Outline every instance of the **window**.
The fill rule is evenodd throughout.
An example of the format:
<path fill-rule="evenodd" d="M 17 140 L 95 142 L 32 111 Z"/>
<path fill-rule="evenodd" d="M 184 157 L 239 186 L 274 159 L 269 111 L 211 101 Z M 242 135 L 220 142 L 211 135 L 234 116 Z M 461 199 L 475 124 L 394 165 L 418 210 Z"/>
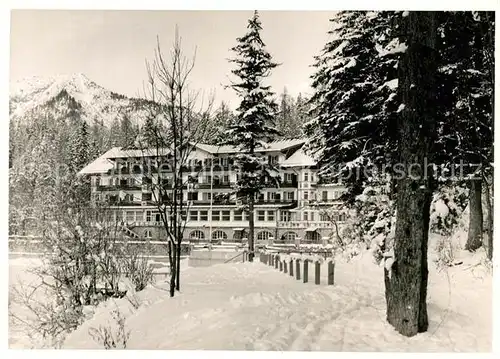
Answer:
<path fill-rule="evenodd" d="M 281 211 L 280 214 L 280 221 L 285 222 L 291 221 L 290 220 L 290 212 Z"/>
<path fill-rule="evenodd" d="M 130 223 L 135 221 L 135 212 L 133 211 L 127 211 L 126 214 L 126 220 L 129 224 Z"/>
<path fill-rule="evenodd" d="M 309 198 L 309 192 L 307 191 L 303 191 L 303 198 L 304 200 L 308 200 Z"/>
<path fill-rule="evenodd" d="M 198 219 L 198 211 L 190 211 L 190 220 L 193 221 L 197 221 Z"/>
<path fill-rule="evenodd" d="M 222 221 L 230 221 L 230 211 L 222 211 Z"/>
<path fill-rule="evenodd" d="M 243 219 L 244 221 L 248 221 L 249 220 L 249 216 L 247 212 L 243 212 Z"/>
<path fill-rule="evenodd" d="M 269 240 L 270 237 L 273 237 L 272 233 L 268 231 L 262 231 L 257 234 L 257 240 L 260 241 L 265 241 Z"/>
<path fill-rule="evenodd" d="M 217 240 L 227 239 L 227 235 L 224 231 L 220 230 L 218 230 L 212 233 L 212 239 Z"/>
<path fill-rule="evenodd" d="M 190 240 L 193 240 L 198 241 L 202 239 L 204 239 L 204 234 L 203 232 L 199 230 L 195 230 L 190 233 Z"/>
<path fill-rule="evenodd" d="M 141 211 L 136 211 L 135 213 L 136 221 L 141 222 L 143 221 L 143 212 Z"/>
<path fill-rule="evenodd" d="M 289 200 L 294 200 L 294 192 L 287 192 L 286 195 L 286 199 Z"/>
<path fill-rule="evenodd" d="M 290 173 L 285 173 L 284 180 L 284 182 L 291 182 L 293 181 L 292 176 L 292 174 Z"/>
<path fill-rule="evenodd" d="M 315 212 L 310 212 L 309 215 L 310 216 L 309 220 L 311 221 L 315 221 Z"/>
<path fill-rule="evenodd" d="M 258 221 L 265 221 L 265 211 L 261 210 L 259 210 L 258 213 Z"/>
<path fill-rule="evenodd" d="M 144 238 L 152 238 L 152 234 L 151 230 L 146 230 L 144 233 Z"/>
<path fill-rule="evenodd" d="M 308 221 L 308 212 L 307 211 L 303 213 L 303 219 L 304 221 Z"/>
<path fill-rule="evenodd" d="M 151 211 L 146 211 L 146 222 L 151 222 Z"/>
<path fill-rule="evenodd" d="M 208 211 L 206 210 L 201 210 L 200 212 L 200 216 L 199 220 L 202 221 L 208 221 Z"/>
<path fill-rule="evenodd" d="M 304 182 L 308 182 L 309 180 L 309 173 L 305 172 L 307 173 L 304 173 Z"/>
<path fill-rule="evenodd" d="M 274 221 L 275 219 L 275 211 L 271 210 L 270 209 L 267 213 L 267 220 L 270 221 Z"/>
<path fill-rule="evenodd" d="M 291 232 L 286 232 L 282 235 L 281 240 L 285 241 L 289 241 L 291 242 L 295 241 L 295 240 L 297 236 L 295 232 L 293 232 L 289 231 Z"/>
<path fill-rule="evenodd" d="M 235 210 L 234 213 L 234 221 L 242 221 L 242 211 L 240 210 Z"/>
<path fill-rule="evenodd" d="M 180 214 L 181 218 L 181 220 L 186 221 L 187 219 L 187 212 L 186 210 L 182 210 Z"/>
<path fill-rule="evenodd" d="M 223 183 L 228 184 L 229 182 L 229 175 L 224 175 L 223 178 Z"/>
<path fill-rule="evenodd" d="M 320 221 L 329 221 L 328 215 L 323 213 L 321 213 L 320 216 Z"/>
<path fill-rule="evenodd" d="M 311 182 L 315 182 L 315 177 L 314 173 L 311 173 Z"/>
<path fill-rule="evenodd" d="M 188 192 L 188 200 L 195 201 L 199 200 L 198 199 L 198 192 Z"/>
<path fill-rule="evenodd" d="M 219 221 L 220 219 L 220 211 L 212 211 L 212 221 Z"/>
<path fill-rule="evenodd" d="M 211 199 L 211 193 L 207 192 L 203 193 L 203 200 L 206 201 L 210 201 Z"/>
<path fill-rule="evenodd" d="M 322 191 L 322 199 L 323 201 L 327 201 L 328 199 L 328 192 L 326 191 Z"/>

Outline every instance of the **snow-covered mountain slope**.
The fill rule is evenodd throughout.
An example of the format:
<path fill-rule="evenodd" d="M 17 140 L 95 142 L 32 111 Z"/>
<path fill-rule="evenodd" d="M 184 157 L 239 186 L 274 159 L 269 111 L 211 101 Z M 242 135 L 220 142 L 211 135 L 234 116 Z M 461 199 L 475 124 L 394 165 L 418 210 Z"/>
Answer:
<path fill-rule="evenodd" d="M 55 77 L 33 77 L 10 83 L 10 114 L 11 120 L 28 120 L 38 115 L 42 108 L 44 112 L 49 107 L 66 106 L 67 101 L 62 104 L 60 100 L 69 100 L 77 105 L 80 116 L 88 122 L 97 121 L 109 126 L 115 118 L 119 118 L 125 114 L 129 115 L 132 121 L 138 124 L 143 122 L 147 112 L 147 107 L 154 105 L 147 100 L 131 98 L 117 94 L 102 87 L 92 81 L 83 74 L 79 73 L 70 75 L 63 75 Z"/>

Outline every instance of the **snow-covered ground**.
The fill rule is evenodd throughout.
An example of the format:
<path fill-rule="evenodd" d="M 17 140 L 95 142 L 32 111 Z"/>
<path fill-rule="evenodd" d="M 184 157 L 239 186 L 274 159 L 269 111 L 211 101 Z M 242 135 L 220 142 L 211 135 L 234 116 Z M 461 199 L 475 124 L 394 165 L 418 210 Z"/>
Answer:
<path fill-rule="evenodd" d="M 385 320 L 385 305 L 382 269 L 373 264 L 370 252 L 366 251 L 348 263 L 335 263 L 335 286 L 315 285 L 310 267 L 310 283 L 305 284 L 273 268 L 260 263 L 231 263 L 202 268 L 184 268 L 182 278 L 182 291 L 174 298 L 169 298 L 166 283 L 160 282 L 138 293 L 131 299 L 111 300 L 100 305 L 93 316 L 66 338 L 64 348 L 103 348 L 89 336 L 89 329 L 115 325 L 110 316 L 111 311 L 117 309 L 126 317 L 126 329 L 131 331 L 127 348 L 141 349 L 301 350 L 348 351 L 424 351 L 428 352 L 457 351 L 490 351 L 492 327 L 491 274 L 480 264 L 483 252 L 473 255 L 462 252 L 460 259 L 462 264 L 438 272 L 430 260 L 428 307 L 430 319 L 429 332 L 410 338 L 399 336 Z M 10 347 L 26 346 L 26 340 L 20 332 L 10 331 Z M 13 276 L 12 269 L 19 270 L 25 262 L 11 263 L 11 280 Z M 141 304 L 137 310 L 132 303 Z"/>

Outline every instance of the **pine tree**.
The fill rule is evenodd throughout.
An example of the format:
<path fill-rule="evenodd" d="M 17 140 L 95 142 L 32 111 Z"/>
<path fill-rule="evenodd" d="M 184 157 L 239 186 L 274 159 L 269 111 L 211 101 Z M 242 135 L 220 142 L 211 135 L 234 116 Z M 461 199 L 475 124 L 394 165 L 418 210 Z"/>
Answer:
<path fill-rule="evenodd" d="M 158 136 L 157 131 L 157 129 L 155 125 L 152 117 L 148 116 L 145 121 L 143 127 L 141 131 L 141 136 L 142 146 L 140 147 L 153 148 L 158 147 L 157 144 L 157 139 L 161 136 Z"/>
<path fill-rule="evenodd" d="M 233 113 L 225 102 L 221 102 L 220 107 L 216 110 L 215 114 L 211 120 L 208 127 L 205 132 L 204 138 L 200 139 L 201 142 L 205 142 L 211 144 L 215 144 L 224 143 L 226 136 L 226 132 L 234 121 L 235 117 Z"/>
<path fill-rule="evenodd" d="M 493 79 L 491 75 L 490 55 L 493 50 L 493 44 L 488 41 L 489 28 L 494 29 L 493 17 L 491 13 L 455 12 L 442 12 L 440 16 L 440 25 L 438 29 L 441 40 L 439 44 L 440 55 L 439 80 L 440 85 L 439 89 L 440 119 L 438 130 L 439 136 L 437 153 L 441 155 L 435 160 L 450 174 L 458 172 L 464 176 L 453 180 L 456 184 L 467 180 L 470 190 L 470 222 L 466 249 L 473 251 L 482 245 L 483 213 L 481 198 L 483 183 L 486 174 L 491 173 L 493 158 Z M 439 179 L 446 183 L 451 181 L 448 175 Z M 460 168 L 455 167 L 461 163 L 466 164 Z"/>
<path fill-rule="evenodd" d="M 90 153 L 88 124 L 82 120 L 79 124 L 75 132 L 74 132 L 71 151 L 71 168 L 74 174 L 80 170 L 89 163 Z"/>
<path fill-rule="evenodd" d="M 307 148 L 319 158 L 319 164 L 322 169 L 321 174 L 325 177 L 343 176 L 350 188 L 351 199 L 362 190 L 361 184 L 367 180 L 364 169 L 369 166 L 391 164 L 397 155 L 396 142 L 396 121 L 399 103 L 397 91 L 397 62 L 404 48 L 395 36 L 398 30 L 396 19 L 402 16 L 399 12 L 341 11 L 332 19 L 333 29 L 329 32 L 331 39 L 316 58 L 314 66 L 316 70 L 312 76 L 314 92 L 310 100 L 310 115 L 315 117 L 303 126 L 309 139 Z"/>
<path fill-rule="evenodd" d="M 109 134 L 106 141 L 106 147 L 108 148 L 120 146 L 121 140 L 120 141 L 121 134 L 120 125 L 120 121 L 117 117 L 112 121 L 108 134 Z"/>
<path fill-rule="evenodd" d="M 285 87 L 280 97 L 279 111 L 277 116 L 276 127 L 281 134 L 283 138 L 294 138 L 298 137 L 297 135 L 300 131 L 300 126 L 298 126 L 297 119 L 295 115 L 293 99 L 288 93 L 287 87 Z"/>
<path fill-rule="evenodd" d="M 271 140 L 279 133 L 274 127 L 273 118 L 277 110 L 277 106 L 274 100 L 269 86 L 263 84 L 264 79 L 269 76 L 271 70 L 277 66 L 273 61 L 262 40 L 260 34 L 262 27 L 258 14 L 256 10 L 253 16 L 248 22 L 248 31 L 243 37 L 237 38 L 238 44 L 231 49 L 236 55 L 230 62 L 236 64 L 236 68 L 231 72 L 239 79 L 231 85 L 241 99 L 236 116 L 235 123 L 231 125 L 227 133 L 227 144 L 232 144 L 238 147 L 242 152 L 236 159 L 241 171 L 241 175 L 236 187 L 238 197 L 247 199 L 249 218 L 249 260 L 253 261 L 254 251 L 254 203 L 256 194 L 260 191 L 271 176 L 270 166 L 262 162 L 256 152 L 263 143 Z"/>
<path fill-rule="evenodd" d="M 138 129 L 132 123 L 129 116 L 126 114 L 124 114 L 121 120 L 120 125 L 120 147 L 124 147 L 126 148 L 134 146 L 135 141 L 138 134 Z"/>

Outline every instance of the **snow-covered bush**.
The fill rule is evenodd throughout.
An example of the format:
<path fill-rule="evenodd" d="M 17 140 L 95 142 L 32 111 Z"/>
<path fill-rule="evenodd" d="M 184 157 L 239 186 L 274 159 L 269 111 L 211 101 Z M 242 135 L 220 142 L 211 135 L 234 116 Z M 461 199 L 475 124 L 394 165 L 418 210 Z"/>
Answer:
<path fill-rule="evenodd" d="M 149 264 L 147 258 L 139 256 L 138 250 L 130 248 L 125 250 L 126 254 L 122 259 L 122 264 L 124 276 L 130 279 L 135 286 L 135 291 L 140 291 L 144 289 L 147 285 L 153 281 L 153 268 Z"/>
<path fill-rule="evenodd" d="M 431 206 L 430 223 L 430 230 L 435 233 L 445 236 L 451 235 L 458 223 L 460 217 L 468 203 L 468 190 L 465 188 L 458 185 L 453 186 L 442 186 L 438 192 L 434 194 Z"/>
<path fill-rule="evenodd" d="M 385 258 L 384 253 L 388 252 L 392 247 L 392 241 L 394 237 L 395 221 L 395 215 L 394 204 L 385 193 L 383 186 L 367 186 L 360 195 L 356 196 L 351 213 L 343 230 L 341 235 L 344 242 L 344 249 L 349 255 L 354 256 L 361 251 L 362 248 L 371 248 L 376 262 L 379 263 Z"/>
<path fill-rule="evenodd" d="M 95 218 L 106 218 L 93 210 L 75 210 L 60 212 L 55 221 L 44 223 L 45 233 L 43 244 L 49 254 L 42 260 L 43 264 L 32 271 L 38 280 L 18 289 L 12 300 L 27 309 L 26 317 L 16 319 L 24 325 L 33 337 L 43 337 L 52 341 L 52 345 L 57 347 L 68 333 L 75 329 L 85 318 L 85 308 L 95 306 L 111 297 L 123 297 L 127 291 L 142 290 L 152 279 L 152 271 L 145 259 L 139 257 L 137 251 L 126 252 L 129 248 L 118 245 L 115 241 L 117 234 L 114 228 L 108 227 L 103 223 L 96 223 Z M 129 276 L 131 284 L 125 291 L 121 286 L 125 272 Z"/>
<path fill-rule="evenodd" d="M 116 324 L 112 326 L 111 325 L 103 326 L 101 325 L 97 328 L 89 328 L 89 334 L 93 340 L 102 345 L 104 349 L 126 349 L 128 340 L 130 335 L 130 330 L 126 330 L 125 325 L 125 318 L 118 309 L 110 313 L 112 317 Z"/>

